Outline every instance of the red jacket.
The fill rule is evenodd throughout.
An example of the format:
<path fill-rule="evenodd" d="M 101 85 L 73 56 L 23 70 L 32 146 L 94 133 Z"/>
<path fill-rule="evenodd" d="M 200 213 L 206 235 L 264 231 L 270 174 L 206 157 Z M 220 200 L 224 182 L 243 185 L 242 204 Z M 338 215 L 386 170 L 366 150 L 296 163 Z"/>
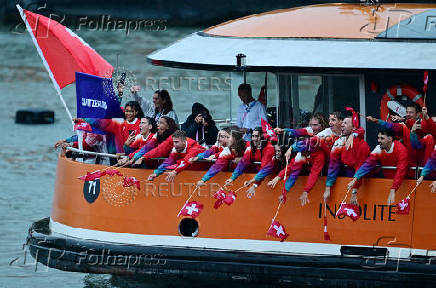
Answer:
<path fill-rule="evenodd" d="M 422 120 L 421 126 L 424 133 L 429 133 L 434 137 L 436 137 L 436 123 L 430 118 L 427 120 Z"/>
<path fill-rule="evenodd" d="M 185 149 L 181 152 L 177 152 L 173 146 L 173 138 L 168 136 L 168 139 L 163 142 L 155 148 L 147 153 L 143 156 L 145 159 L 158 158 L 168 158 L 155 170 L 155 174 L 158 175 L 162 174 L 165 170 L 174 169 L 178 173 L 189 167 L 190 164 L 189 159 L 196 156 L 198 154 L 205 151 L 205 148 L 199 144 L 194 140 L 190 138 L 186 138 L 186 144 Z"/>
<path fill-rule="evenodd" d="M 303 191 L 309 192 L 313 188 L 316 183 L 319 176 L 323 168 L 325 160 L 325 152 L 322 148 L 317 150 L 313 151 L 308 155 L 304 157 L 300 151 L 293 159 L 292 159 L 288 166 L 286 173 L 287 177 L 292 183 L 289 188 L 290 189 L 292 187 L 299 176 L 305 165 L 310 166 L 310 171 Z M 279 174 L 278 176 L 283 179 L 285 174 L 286 166 Z"/>
<path fill-rule="evenodd" d="M 391 189 L 397 190 L 401 184 L 407 172 L 408 168 L 408 152 L 406 148 L 402 143 L 398 141 L 394 141 L 390 150 L 388 151 L 381 149 L 379 145 L 372 151 L 370 155 L 360 168 L 356 172 L 354 176 L 355 178 L 360 179 L 365 175 L 375 168 L 378 163 L 382 166 L 394 166 L 397 168 L 393 170 L 389 169 L 383 169 L 383 173 L 386 178 L 393 178 L 394 180 Z"/>
<path fill-rule="evenodd" d="M 354 171 L 358 170 L 367 158 L 370 152 L 369 146 L 364 139 L 357 137 L 352 136 L 353 142 L 352 146 L 347 149 L 346 144 L 346 143 L 348 137 L 344 136 L 336 140 L 331 152 L 328 169 L 328 175 L 326 181 L 326 186 L 331 187 L 333 186 L 339 173 L 343 164 L 354 169 Z"/>

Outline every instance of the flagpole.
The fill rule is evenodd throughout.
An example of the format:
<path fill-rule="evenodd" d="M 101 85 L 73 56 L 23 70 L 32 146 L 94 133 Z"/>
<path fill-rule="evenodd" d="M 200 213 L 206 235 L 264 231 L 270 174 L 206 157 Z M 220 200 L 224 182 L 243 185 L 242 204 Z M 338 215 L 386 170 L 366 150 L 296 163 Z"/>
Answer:
<path fill-rule="evenodd" d="M 72 123 L 72 124 L 74 128 L 74 123 L 72 120 L 73 118 L 71 113 L 61 93 L 61 90 L 58 84 L 54 78 L 54 76 L 43 54 L 33 33 L 32 34 L 32 29 L 29 24 L 23 11 L 23 10 L 19 4 L 16 5 L 16 6 L 24 23 L 25 23 L 26 29 L 29 33 L 34 44 L 50 77 L 57 93 Z"/>

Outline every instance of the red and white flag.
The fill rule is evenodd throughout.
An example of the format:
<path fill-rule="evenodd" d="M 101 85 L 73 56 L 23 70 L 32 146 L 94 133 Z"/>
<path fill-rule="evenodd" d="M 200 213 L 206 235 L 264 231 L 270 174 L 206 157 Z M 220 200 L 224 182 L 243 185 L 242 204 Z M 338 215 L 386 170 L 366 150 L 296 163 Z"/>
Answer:
<path fill-rule="evenodd" d="M 41 15 L 26 10 L 17 5 L 20 14 L 43 62 L 55 86 L 56 90 L 60 93 L 61 89 L 75 81 L 75 72 L 82 72 L 111 79 L 114 68 L 83 40 L 69 29 L 56 21 Z"/>
<path fill-rule="evenodd" d="M 287 233 L 286 232 L 284 226 L 279 223 L 278 221 L 274 220 L 271 225 L 267 233 L 267 235 L 269 235 L 280 239 L 281 243 L 282 242 L 290 235 Z"/>
<path fill-rule="evenodd" d="M 324 216 L 324 240 L 331 240 L 330 236 L 327 230 L 327 216 Z"/>
<path fill-rule="evenodd" d="M 80 130 L 81 131 L 92 132 L 92 128 L 90 124 L 84 121 L 82 121 L 74 125 L 74 131 Z"/>
<path fill-rule="evenodd" d="M 186 203 L 181 210 L 180 209 L 179 215 L 188 216 L 195 218 L 199 216 L 203 208 L 203 204 L 200 203 L 196 201 L 191 201 L 187 203 Z"/>
<path fill-rule="evenodd" d="M 121 172 L 119 170 L 115 169 L 109 169 L 105 170 L 107 175 L 112 176 L 118 175 L 119 176 L 123 176 Z"/>
<path fill-rule="evenodd" d="M 342 215 L 350 217 L 353 221 L 355 221 L 360 218 L 360 210 L 358 206 L 353 204 L 341 204 L 341 205 L 336 214 L 337 217 L 342 216 Z"/>
<path fill-rule="evenodd" d="M 223 200 L 225 199 L 227 195 L 225 191 L 224 190 L 220 188 L 213 196 L 216 200 L 217 199 L 214 204 L 214 208 L 217 209 L 223 204 Z"/>
<path fill-rule="evenodd" d="M 265 119 L 261 118 L 261 124 L 263 133 L 265 138 L 269 139 L 271 141 L 278 141 L 278 138 L 272 127 Z"/>
<path fill-rule="evenodd" d="M 424 72 L 423 81 L 424 83 L 423 88 L 423 92 L 426 93 L 427 91 L 429 77 L 428 76 L 428 71 L 426 71 Z"/>
<path fill-rule="evenodd" d="M 140 189 L 140 181 L 138 180 L 134 177 L 124 177 L 123 182 L 123 187 L 127 187 L 136 186 L 139 191 Z"/>
<path fill-rule="evenodd" d="M 95 181 L 95 180 L 100 178 L 106 175 L 106 171 L 102 171 L 98 170 L 91 173 L 87 172 L 87 174 L 79 177 L 77 178 L 84 181 Z"/>
<path fill-rule="evenodd" d="M 345 107 L 345 111 L 346 110 L 352 113 L 352 124 L 354 128 L 359 128 L 360 124 L 359 123 L 359 116 L 357 112 L 351 107 Z"/>
<path fill-rule="evenodd" d="M 396 204 L 397 208 L 396 214 L 407 215 L 409 214 L 410 210 L 410 198 L 406 198 L 400 201 L 400 202 Z"/>
<path fill-rule="evenodd" d="M 215 199 L 220 200 L 224 200 L 226 196 L 226 194 L 224 190 L 220 188 L 213 196 Z"/>
<path fill-rule="evenodd" d="M 234 204 L 233 203 L 236 199 L 237 195 L 232 191 L 230 191 L 223 200 L 223 202 L 228 205 Z"/>

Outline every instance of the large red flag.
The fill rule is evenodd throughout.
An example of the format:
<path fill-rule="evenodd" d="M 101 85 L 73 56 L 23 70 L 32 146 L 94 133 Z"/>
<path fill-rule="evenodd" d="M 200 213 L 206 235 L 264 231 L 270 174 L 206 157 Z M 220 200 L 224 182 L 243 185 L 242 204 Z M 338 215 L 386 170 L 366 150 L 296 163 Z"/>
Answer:
<path fill-rule="evenodd" d="M 56 21 L 41 15 L 23 9 L 17 5 L 19 11 L 28 31 L 30 34 L 40 56 L 58 92 L 63 88 L 75 81 L 75 72 L 82 72 L 102 77 L 111 78 L 114 68 L 83 40 L 69 29 Z"/>
<path fill-rule="evenodd" d="M 106 175 L 106 173 L 107 172 L 98 170 L 91 173 L 87 172 L 87 174 L 79 177 L 77 178 L 84 181 L 95 181 L 95 180 L 100 178 Z"/>

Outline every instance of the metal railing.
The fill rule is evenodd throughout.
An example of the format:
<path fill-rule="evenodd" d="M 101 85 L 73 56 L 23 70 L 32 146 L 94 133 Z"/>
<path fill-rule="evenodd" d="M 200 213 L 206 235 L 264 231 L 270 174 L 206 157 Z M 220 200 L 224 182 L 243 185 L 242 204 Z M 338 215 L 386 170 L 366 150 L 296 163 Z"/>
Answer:
<path fill-rule="evenodd" d="M 82 150 L 75 148 L 71 147 L 67 147 L 66 149 L 79 154 L 79 155 L 76 156 L 80 156 L 80 154 L 85 154 L 90 155 L 103 157 L 114 158 L 126 158 L 129 156 L 121 156 L 113 154 L 88 151 Z M 408 170 L 415 170 L 415 179 L 419 179 L 419 171 L 420 171 L 425 167 L 419 166 L 415 166 L 417 167 L 409 167 Z M 385 166 L 377 165 L 376 168 L 384 169 L 389 170 L 395 170 L 398 168 L 394 166 Z M 212 160 L 202 159 L 195 162 L 204 162 L 213 163 L 217 161 L 214 159 Z M 160 157 L 162 158 L 152 158 L 151 160 L 163 161 L 167 158 Z M 261 163 L 261 162 L 254 161 L 253 164 L 258 165 L 262 164 Z M 231 163 L 237 163 L 234 159 Z M 76 158 L 82 158 L 83 156 L 81 157 L 73 157 Z M 347 165 L 343 165 L 344 167 L 348 167 Z"/>

